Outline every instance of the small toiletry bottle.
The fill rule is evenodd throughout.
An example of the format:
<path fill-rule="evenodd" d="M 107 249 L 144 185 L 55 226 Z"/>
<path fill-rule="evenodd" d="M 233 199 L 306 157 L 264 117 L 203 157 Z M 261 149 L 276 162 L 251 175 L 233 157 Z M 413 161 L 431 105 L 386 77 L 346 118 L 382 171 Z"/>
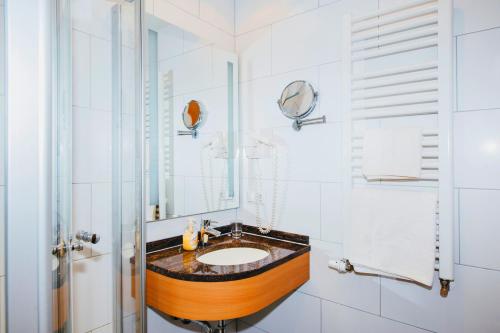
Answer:
<path fill-rule="evenodd" d="M 187 251 L 191 251 L 196 249 L 198 244 L 198 236 L 197 232 L 194 231 L 194 223 L 192 219 L 188 219 L 188 225 L 183 235 L 183 249 Z"/>

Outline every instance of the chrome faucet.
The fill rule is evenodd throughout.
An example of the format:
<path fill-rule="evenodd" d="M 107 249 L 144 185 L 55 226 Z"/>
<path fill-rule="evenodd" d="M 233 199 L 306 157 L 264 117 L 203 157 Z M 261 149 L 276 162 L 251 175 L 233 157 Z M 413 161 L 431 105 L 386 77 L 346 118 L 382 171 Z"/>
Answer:
<path fill-rule="evenodd" d="M 212 235 L 216 237 L 220 236 L 221 234 L 221 232 L 217 230 L 212 228 L 211 225 L 213 223 L 218 223 L 218 222 L 206 219 L 202 221 L 202 225 L 205 233 Z"/>
<path fill-rule="evenodd" d="M 207 219 L 206 220 L 202 220 L 200 231 L 203 230 L 203 234 L 202 232 L 201 235 L 200 242 L 202 247 L 206 247 L 205 246 L 208 241 L 208 234 L 212 235 L 216 237 L 220 236 L 221 232 L 211 227 L 211 223 L 217 223 L 216 221 L 212 221 Z"/>

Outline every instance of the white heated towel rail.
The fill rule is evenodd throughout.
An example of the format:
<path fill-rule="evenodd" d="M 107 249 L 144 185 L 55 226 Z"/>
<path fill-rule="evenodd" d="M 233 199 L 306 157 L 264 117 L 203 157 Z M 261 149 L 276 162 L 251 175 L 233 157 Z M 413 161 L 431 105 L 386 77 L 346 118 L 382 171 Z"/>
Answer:
<path fill-rule="evenodd" d="M 452 9 L 451 0 L 418 0 L 396 7 L 381 10 L 359 17 L 346 16 L 344 23 L 343 70 L 344 90 L 344 160 L 346 164 L 344 170 L 345 221 L 349 221 L 350 192 L 354 186 L 365 186 L 367 182 L 361 172 L 363 141 L 363 129 L 369 127 L 424 127 L 422 142 L 422 176 L 419 180 L 397 181 L 397 185 L 419 188 L 425 187 L 435 189 L 438 193 L 439 202 L 437 216 L 436 268 L 441 282 L 441 296 L 447 296 L 450 282 L 454 278 L 453 265 L 453 192 L 451 146 L 452 50 Z M 392 186 L 391 181 L 370 182 L 370 186 Z"/>
<path fill-rule="evenodd" d="M 175 210 L 175 196 L 174 163 L 174 112 L 173 97 L 174 93 L 173 89 L 173 72 L 170 70 L 166 72 L 160 72 L 158 83 L 160 90 L 158 114 L 159 140 L 159 176 L 159 195 L 160 217 L 166 217 L 171 212 Z"/>

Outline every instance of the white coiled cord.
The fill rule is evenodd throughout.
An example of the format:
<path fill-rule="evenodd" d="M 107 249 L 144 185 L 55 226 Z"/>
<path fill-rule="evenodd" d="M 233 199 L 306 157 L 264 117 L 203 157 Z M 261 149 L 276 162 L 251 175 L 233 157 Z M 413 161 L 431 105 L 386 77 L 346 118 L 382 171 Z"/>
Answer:
<path fill-rule="evenodd" d="M 262 176 L 261 171 L 259 165 L 256 169 L 258 170 L 257 177 L 257 185 L 258 187 L 256 192 L 255 201 L 256 213 L 255 211 L 256 220 L 256 224 L 259 230 L 263 234 L 268 234 L 274 228 L 276 223 L 278 191 L 278 182 L 277 178 L 278 174 L 278 161 L 276 149 L 272 145 L 272 158 L 273 178 L 272 201 L 271 216 L 270 223 L 266 224 L 263 224 L 260 209 L 261 204 L 263 204 L 262 195 L 263 189 L 262 180 Z"/>

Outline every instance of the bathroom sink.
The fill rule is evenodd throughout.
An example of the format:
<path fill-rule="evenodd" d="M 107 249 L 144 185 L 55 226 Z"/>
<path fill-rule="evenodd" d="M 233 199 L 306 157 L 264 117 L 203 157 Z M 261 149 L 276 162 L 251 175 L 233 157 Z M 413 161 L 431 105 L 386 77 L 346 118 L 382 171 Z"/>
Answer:
<path fill-rule="evenodd" d="M 244 317 L 257 312 L 295 290 L 309 280 L 310 252 L 309 240 L 308 236 L 276 231 L 264 237 L 256 227 L 243 225 L 245 236 L 235 240 L 230 234 L 210 238 L 207 246 L 196 251 L 182 251 L 182 236 L 148 243 L 150 251 L 147 255 L 146 286 L 146 302 L 149 307 L 167 315 L 190 320 L 213 321 Z"/>
<path fill-rule="evenodd" d="M 247 247 L 232 247 L 230 248 L 226 248 L 209 252 L 198 257 L 197 261 L 204 263 L 204 264 L 224 266 L 245 264 L 253 262 L 258 261 L 265 258 L 269 255 L 269 252 L 264 250 L 255 248 Z"/>

